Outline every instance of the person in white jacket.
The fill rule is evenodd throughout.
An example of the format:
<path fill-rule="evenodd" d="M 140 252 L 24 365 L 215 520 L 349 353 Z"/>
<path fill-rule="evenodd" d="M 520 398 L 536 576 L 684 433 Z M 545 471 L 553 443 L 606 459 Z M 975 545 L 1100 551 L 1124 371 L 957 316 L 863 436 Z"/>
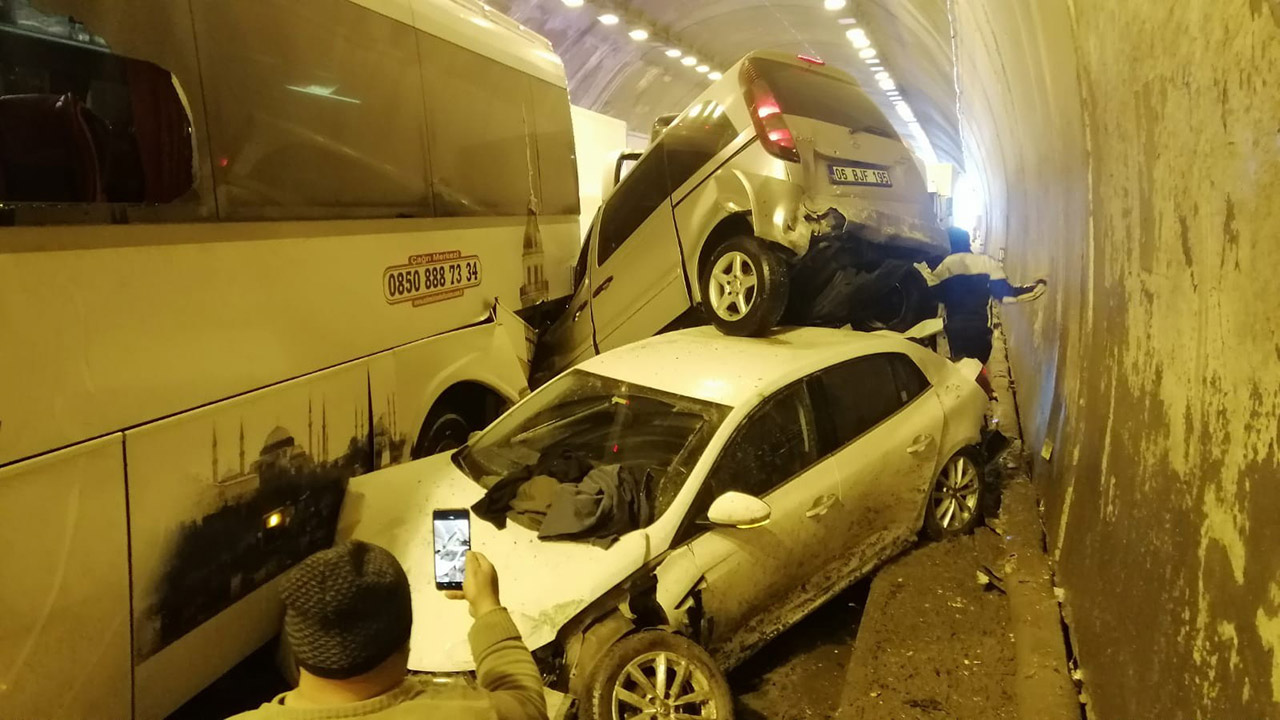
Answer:
<path fill-rule="evenodd" d="M 1015 285 L 1009 281 L 1000 262 L 987 255 L 972 252 L 970 234 L 963 229 L 952 227 L 948 231 L 952 251 L 932 273 L 937 282 L 934 289 L 945 310 L 945 332 L 953 359 L 967 357 L 977 359 L 985 365 L 988 361 L 992 350 L 992 320 L 989 301 L 994 298 L 1006 303 L 1031 301 L 1043 295 L 1048 283 L 1042 278 L 1029 285 Z"/>

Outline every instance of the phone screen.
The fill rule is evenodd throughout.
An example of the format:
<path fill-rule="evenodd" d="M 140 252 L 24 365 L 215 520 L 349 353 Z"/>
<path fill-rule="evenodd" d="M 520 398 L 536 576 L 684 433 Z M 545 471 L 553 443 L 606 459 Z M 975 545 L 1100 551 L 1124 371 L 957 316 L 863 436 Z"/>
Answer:
<path fill-rule="evenodd" d="M 470 522 L 468 509 L 457 510 L 435 510 L 433 515 L 434 563 L 437 588 L 443 590 L 461 590 L 463 581 L 466 555 L 470 548 Z"/>

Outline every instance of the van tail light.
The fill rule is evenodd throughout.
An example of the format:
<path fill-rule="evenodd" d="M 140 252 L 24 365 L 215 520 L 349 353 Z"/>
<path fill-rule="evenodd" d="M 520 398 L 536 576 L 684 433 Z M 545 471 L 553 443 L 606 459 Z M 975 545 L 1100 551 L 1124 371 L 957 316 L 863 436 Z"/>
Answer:
<path fill-rule="evenodd" d="M 801 162 L 795 139 L 784 118 L 782 109 L 774 95 L 762 78 L 757 75 L 748 62 L 743 66 L 741 78 L 746 102 L 757 134 L 765 150 L 774 157 L 791 162 Z"/>

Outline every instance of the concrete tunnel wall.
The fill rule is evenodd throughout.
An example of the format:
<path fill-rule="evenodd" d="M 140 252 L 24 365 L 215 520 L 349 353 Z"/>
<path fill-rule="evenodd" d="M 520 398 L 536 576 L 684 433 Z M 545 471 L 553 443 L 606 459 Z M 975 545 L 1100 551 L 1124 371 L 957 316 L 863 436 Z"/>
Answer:
<path fill-rule="evenodd" d="M 1280 718 L 1280 287 L 1280 18 L 1279 0 L 1180 0 L 1163 4 L 1098 0 L 951 0 L 956 28 L 961 117 L 971 168 L 984 175 L 990 203 L 986 229 L 991 252 L 1007 251 L 1007 268 L 1016 280 L 1047 275 L 1051 292 L 1034 305 L 1007 306 L 1004 312 L 1027 445 L 1035 456 L 1034 479 L 1043 499 L 1049 552 L 1055 561 L 1091 718 Z"/>

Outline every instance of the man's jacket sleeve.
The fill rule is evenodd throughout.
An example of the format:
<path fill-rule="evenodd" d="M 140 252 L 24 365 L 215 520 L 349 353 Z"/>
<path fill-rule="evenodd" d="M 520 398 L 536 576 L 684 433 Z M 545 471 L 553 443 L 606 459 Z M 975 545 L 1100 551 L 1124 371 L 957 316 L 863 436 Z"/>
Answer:
<path fill-rule="evenodd" d="M 469 634 L 470 643 L 480 686 L 490 693 L 491 702 L 498 718 L 502 720 L 545 720 L 548 716 L 541 675 L 517 628 L 505 608 L 495 608 L 477 618 Z"/>

